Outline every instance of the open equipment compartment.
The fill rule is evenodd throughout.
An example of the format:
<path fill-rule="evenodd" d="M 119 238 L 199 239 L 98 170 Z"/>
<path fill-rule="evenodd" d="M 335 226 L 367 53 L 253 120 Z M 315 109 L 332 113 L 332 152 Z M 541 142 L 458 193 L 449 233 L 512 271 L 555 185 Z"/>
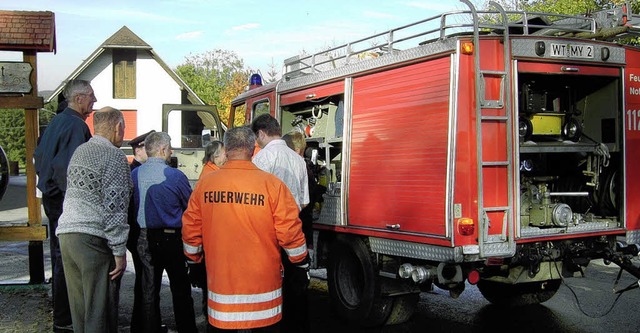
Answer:
<path fill-rule="evenodd" d="M 519 162 L 520 188 L 520 223 L 522 235 L 537 235 L 553 229 L 561 228 L 568 232 L 597 230 L 623 227 L 621 202 L 622 196 L 622 181 L 623 123 L 620 68 L 605 68 L 591 69 L 587 66 L 574 67 L 571 72 L 535 71 L 533 66 L 521 66 L 517 77 L 519 90 L 518 95 Z M 589 73 L 580 75 L 581 70 Z"/>

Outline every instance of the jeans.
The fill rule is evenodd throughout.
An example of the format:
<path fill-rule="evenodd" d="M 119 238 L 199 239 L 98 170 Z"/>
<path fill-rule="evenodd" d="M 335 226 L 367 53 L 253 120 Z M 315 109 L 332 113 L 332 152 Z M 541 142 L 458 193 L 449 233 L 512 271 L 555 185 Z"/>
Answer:
<path fill-rule="evenodd" d="M 71 325 L 72 321 L 64 270 L 59 242 L 59 240 L 55 233 L 57 228 L 59 218 L 63 209 L 64 193 L 60 193 L 50 196 L 43 194 L 42 203 L 49 222 L 50 251 L 52 271 L 52 287 L 53 309 L 53 322 L 54 326 L 62 327 Z"/>

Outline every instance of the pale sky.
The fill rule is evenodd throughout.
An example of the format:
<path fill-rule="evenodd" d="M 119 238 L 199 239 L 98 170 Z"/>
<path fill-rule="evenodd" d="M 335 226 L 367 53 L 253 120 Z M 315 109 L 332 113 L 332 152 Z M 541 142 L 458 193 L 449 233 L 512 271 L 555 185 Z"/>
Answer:
<path fill-rule="evenodd" d="M 38 70 L 39 90 L 53 90 L 98 47 L 108 38 L 125 25 L 151 46 L 160 57 L 173 69 L 185 61 L 185 57 L 216 49 L 232 50 L 243 60 L 246 67 L 261 71 L 265 77 L 272 60 L 278 70 L 282 68 L 283 60 L 298 54 L 303 50 L 317 52 L 328 46 L 335 46 L 437 15 L 447 11 L 466 9 L 464 4 L 455 0 L 386 0 L 382 1 L 340 0 L 291 1 L 287 0 L 122 0 L 100 1 L 54 0 L 0 0 L 0 10 L 50 11 L 55 12 L 57 45 L 57 53 L 38 53 Z M 0 61 L 22 61 L 21 53 L 0 52 Z M 476 0 L 471 2 L 478 4 L 485 1 Z"/>

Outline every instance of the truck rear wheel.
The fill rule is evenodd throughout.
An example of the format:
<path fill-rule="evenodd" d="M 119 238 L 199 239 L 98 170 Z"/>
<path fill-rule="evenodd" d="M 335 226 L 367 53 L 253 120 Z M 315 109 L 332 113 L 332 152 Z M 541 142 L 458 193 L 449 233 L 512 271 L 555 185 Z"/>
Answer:
<path fill-rule="evenodd" d="M 394 301 L 392 310 L 385 324 L 390 325 L 400 324 L 406 322 L 414 313 L 418 303 L 420 294 L 418 293 L 414 293 L 410 294 L 402 295 L 398 296 L 394 296 Z"/>
<path fill-rule="evenodd" d="M 561 285 L 561 280 L 552 280 L 546 281 L 515 284 L 510 284 L 487 280 L 479 280 L 478 287 L 482 295 L 490 302 L 497 305 L 514 307 L 538 304 L 545 302 L 553 297 Z"/>
<path fill-rule="evenodd" d="M 337 315 L 354 324 L 371 327 L 385 324 L 393 308 L 393 298 L 381 296 L 380 291 L 381 278 L 376 267 L 374 256 L 361 238 L 338 238 L 332 246 L 329 256 L 329 260 L 327 268 L 327 276 L 329 293 L 332 306 Z"/>
<path fill-rule="evenodd" d="M 2 200 L 2 198 L 8 186 L 9 180 L 9 165 L 7 157 L 1 146 L 0 149 L 0 200 Z"/>

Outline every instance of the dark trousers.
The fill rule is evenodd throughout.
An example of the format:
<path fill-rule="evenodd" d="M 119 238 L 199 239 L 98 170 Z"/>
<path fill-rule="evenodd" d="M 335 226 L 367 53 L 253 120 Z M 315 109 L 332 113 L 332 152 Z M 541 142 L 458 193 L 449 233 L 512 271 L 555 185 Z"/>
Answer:
<path fill-rule="evenodd" d="M 265 327 L 249 329 L 236 329 L 228 330 L 217 328 L 208 323 L 206 333 L 281 333 L 280 327 L 280 323 L 276 323 L 276 324 Z"/>
<path fill-rule="evenodd" d="M 142 273 L 143 265 L 137 250 L 137 246 L 140 232 L 140 228 L 135 220 L 135 225 L 130 223 L 130 229 L 127 244 L 127 248 L 131 254 L 135 272 L 134 289 L 134 299 L 131 318 L 130 331 L 133 332 L 141 332 L 143 328 L 143 319 L 144 317 L 142 287 Z"/>
<path fill-rule="evenodd" d="M 58 238 L 55 233 L 57 228 L 59 218 L 63 209 L 64 193 L 60 193 L 52 196 L 47 195 L 43 195 L 42 202 L 46 215 L 49 221 L 50 255 L 51 256 L 52 276 L 53 319 L 53 325 L 59 327 L 70 326 L 72 321 L 66 283 L 60 247 Z"/>
<path fill-rule="evenodd" d="M 208 316 L 208 288 L 206 276 L 206 270 L 205 268 L 205 273 L 202 284 L 201 288 L 200 288 L 202 292 L 202 312 L 205 318 L 209 317 Z M 204 264 L 204 259 L 203 257 L 202 261 Z"/>
<path fill-rule="evenodd" d="M 308 295 L 308 281 L 303 285 L 304 282 L 297 278 L 292 272 L 295 268 L 284 251 L 281 251 L 282 261 L 284 269 L 284 273 L 282 290 L 283 298 L 282 319 L 280 323 L 282 333 L 292 333 L 309 332 Z"/>
<path fill-rule="evenodd" d="M 68 283 L 68 291 L 73 321 L 74 333 L 98 333 L 107 332 L 114 333 L 118 331 L 118 311 L 120 278 L 112 281 L 108 273 L 115 268 L 115 261 L 107 240 L 96 236 L 79 233 L 60 234 L 60 244 Z"/>
<path fill-rule="evenodd" d="M 146 267 L 150 262 L 151 266 L 143 268 L 142 287 L 146 305 L 144 309 L 152 311 L 151 322 L 159 323 L 159 296 L 162 283 L 162 273 L 166 270 L 169 280 L 172 297 L 174 314 L 177 328 L 179 333 L 192 332 L 197 332 L 193 299 L 191 295 L 191 286 L 188 274 L 188 268 L 184 254 L 181 234 L 179 229 L 142 229 L 140 233 L 141 242 L 145 233 L 148 246 L 148 252 L 139 252 L 142 262 Z M 145 246 L 138 243 L 138 249 Z"/>

